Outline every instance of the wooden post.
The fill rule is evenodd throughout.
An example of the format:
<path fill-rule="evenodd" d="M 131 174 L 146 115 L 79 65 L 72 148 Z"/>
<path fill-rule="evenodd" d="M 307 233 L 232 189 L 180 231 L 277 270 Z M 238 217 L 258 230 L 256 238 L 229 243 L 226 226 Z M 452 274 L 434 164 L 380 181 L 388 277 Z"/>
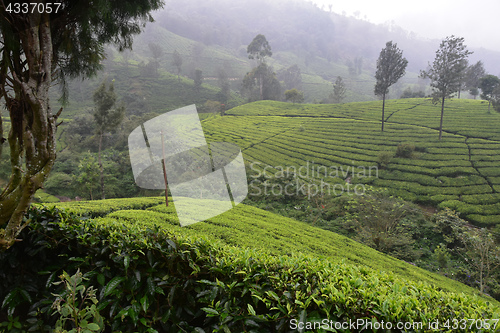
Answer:
<path fill-rule="evenodd" d="M 165 187 L 165 193 L 166 205 L 168 208 L 168 185 L 166 172 L 165 161 L 165 155 L 164 138 L 163 131 L 161 131 L 162 150 L 162 163 L 164 179 Z"/>

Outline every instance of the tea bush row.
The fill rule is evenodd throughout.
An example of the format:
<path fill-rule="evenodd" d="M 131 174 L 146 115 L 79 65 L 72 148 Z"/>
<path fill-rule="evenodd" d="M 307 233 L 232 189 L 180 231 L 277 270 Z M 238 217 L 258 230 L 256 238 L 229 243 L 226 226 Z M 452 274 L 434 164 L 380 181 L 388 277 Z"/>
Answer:
<path fill-rule="evenodd" d="M 63 269 L 72 275 L 78 268 L 88 280 L 87 284 L 97 289 L 98 309 L 106 327 L 113 331 L 157 332 L 190 331 L 206 332 L 217 331 L 290 332 L 290 319 L 308 321 L 326 319 L 340 322 L 358 318 L 379 321 L 421 321 L 425 325 L 434 320 L 441 321 L 466 318 L 496 318 L 499 314 L 497 309 L 483 299 L 443 291 L 424 283 L 397 278 L 391 273 L 378 272 L 365 267 L 301 255 L 272 256 L 265 252 L 232 247 L 216 241 L 209 241 L 156 227 L 149 223 L 123 224 L 116 220 L 80 221 L 76 217 L 54 210 L 36 208 L 29 213 L 34 223 L 22 233 L 24 241 L 0 256 L 1 267 L 0 294 L 4 307 L 10 314 L 21 316 L 26 327 L 39 332 L 48 332 L 57 319 L 51 307 L 55 294 L 61 293 L 60 287 L 52 284 Z M 24 274 L 20 276 L 17 272 L 22 266 Z"/>

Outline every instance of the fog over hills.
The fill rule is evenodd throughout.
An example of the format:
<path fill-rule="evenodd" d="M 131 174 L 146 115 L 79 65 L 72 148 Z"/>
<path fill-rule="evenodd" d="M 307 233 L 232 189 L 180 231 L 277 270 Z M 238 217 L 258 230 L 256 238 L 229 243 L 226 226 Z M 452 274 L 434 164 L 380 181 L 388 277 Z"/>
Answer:
<path fill-rule="evenodd" d="M 388 40 L 396 42 L 409 62 L 407 70 L 416 73 L 425 68 L 433 59 L 440 42 L 439 39 L 425 39 L 394 24 L 377 24 L 369 22 L 367 18 L 363 17 L 363 11 L 359 17 L 342 15 L 330 10 L 327 5 L 322 6 L 301 0 L 215 0 L 201 1 L 167 0 L 163 10 L 154 15 L 158 24 L 179 35 L 210 45 L 215 44 L 238 50 L 244 56 L 246 51 L 243 47 L 249 44 L 253 37 L 260 33 L 266 36 L 274 51 L 291 51 L 305 59 L 313 57 L 321 57 L 331 61 L 345 63 L 357 57 L 362 57 L 365 69 L 373 68 L 380 51 Z M 489 50 L 495 45 L 484 45 L 480 48 L 468 47 L 474 54 L 469 57 L 470 64 L 482 59 L 487 71 L 495 75 L 500 74 L 500 52 Z M 422 17 L 423 22 L 429 22 L 427 17 Z M 460 30 L 455 33 L 460 37 Z M 466 38 L 465 43 L 469 45 Z"/>

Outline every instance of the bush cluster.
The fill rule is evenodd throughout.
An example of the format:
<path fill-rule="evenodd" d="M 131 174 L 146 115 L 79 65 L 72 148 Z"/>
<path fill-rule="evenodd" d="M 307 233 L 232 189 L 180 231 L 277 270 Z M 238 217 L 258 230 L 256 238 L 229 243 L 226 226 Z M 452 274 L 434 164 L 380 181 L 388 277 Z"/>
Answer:
<path fill-rule="evenodd" d="M 304 256 L 272 256 L 258 251 L 246 250 L 166 231 L 152 225 L 127 225 L 86 220 L 59 210 L 35 207 L 28 212 L 33 224 L 20 235 L 23 241 L 0 255 L 0 296 L 5 317 L 0 318 L 0 322 L 7 320 L 6 316 L 21 318 L 22 328 L 38 332 L 49 332 L 59 319 L 53 305 L 64 286 L 54 284 L 58 276 L 63 275 L 66 280 L 77 271 L 84 273 L 79 283 L 94 287 L 97 303 L 96 308 L 107 332 L 207 332 L 220 331 L 243 332 L 290 332 L 290 320 L 317 321 L 324 318 L 340 322 L 361 318 L 377 321 L 422 321 L 424 325 L 434 320 L 449 320 L 467 318 L 496 318 L 499 310 L 478 298 L 441 291 L 424 283 L 401 280 L 389 274 L 357 266 Z"/>

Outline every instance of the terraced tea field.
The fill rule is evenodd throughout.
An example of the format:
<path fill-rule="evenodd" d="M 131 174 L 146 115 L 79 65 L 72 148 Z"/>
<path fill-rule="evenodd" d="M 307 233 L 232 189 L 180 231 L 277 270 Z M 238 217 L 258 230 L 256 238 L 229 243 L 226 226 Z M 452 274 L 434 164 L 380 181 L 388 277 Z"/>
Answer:
<path fill-rule="evenodd" d="M 479 294 L 478 290 L 441 275 L 430 272 L 410 264 L 381 253 L 369 247 L 332 232 L 319 229 L 304 222 L 298 221 L 247 205 L 241 204 L 222 214 L 186 227 L 180 227 L 174 204 L 170 201 L 169 207 L 165 206 L 164 197 L 144 197 L 140 198 L 113 199 L 89 201 L 54 203 L 56 207 L 93 218 L 98 224 L 123 225 L 131 230 L 143 227 L 151 227 L 155 225 L 172 234 L 193 239 L 201 238 L 211 242 L 220 242 L 231 247 L 240 248 L 247 251 L 257 251 L 261 254 L 288 257 L 296 255 L 307 255 L 337 263 L 341 262 L 358 267 L 367 267 L 375 272 L 384 272 L 396 278 L 433 285 L 433 289 L 462 293 L 472 297 Z M 499 303 L 490 298 L 484 298 L 493 304 L 497 308 Z"/>
<path fill-rule="evenodd" d="M 202 124 L 208 141 L 230 141 L 239 145 L 253 170 L 266 170 L 267 174 L 293 167 L 307 177 L 316 181 L 322 180 L 329 184 L 345 184 L 344 180 L 349 177 L 351 182 L 387 187 L 403 198 L 424 204 L 451 208 L 460 212 L 462 217 L 478 225 L 485 226 L 500 225 L 500 114 L 493 111 L 488 115 L 486 101 L 456 100 L 447 101 L 445 110 L 442 141 L 438 140 L 440 106 L 433 105 L 430 99 L 407 99 L 403 100 L 391 100 L 386 103 L 386 125 L 384 133 L 380 131 L 381 102 L 348 103 L 339 105 L 305 105 L 265 101 L 248 104 L 230 110 L 227 117 L 206 119 Z M 392 158 L 385 169 L 376 168 L 380 153 L 389 152 L 393 155 L 400 143 L 412 143 L 416 148 L 412 158 Z"/>

